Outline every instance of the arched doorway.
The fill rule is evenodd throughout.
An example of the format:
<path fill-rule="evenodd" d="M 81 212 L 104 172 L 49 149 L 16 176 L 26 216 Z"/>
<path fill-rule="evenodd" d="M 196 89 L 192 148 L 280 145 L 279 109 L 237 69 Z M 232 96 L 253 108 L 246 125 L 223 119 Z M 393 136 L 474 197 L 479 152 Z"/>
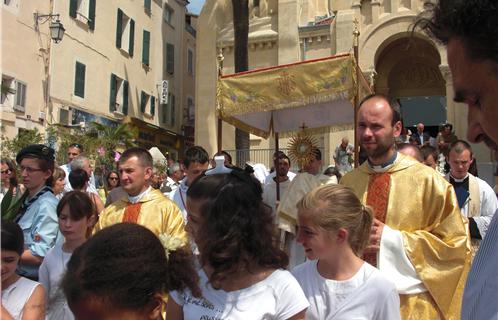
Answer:
<path fill-rule="evenodd" d="M 400 103 L 405 127 L 411 127 L 423 122 L 434 137 L 437 133 L 438 125 L 446 121 L 446 85 L 439 69 L 441 58 L 436 48 L 427 40 L 414 36 L 408 36 L 391 41 L 387 40 L 380 48 L 376 55 L 376 70 L 377 74 L 375 86 L 375 91 L 397 99 Z"/>

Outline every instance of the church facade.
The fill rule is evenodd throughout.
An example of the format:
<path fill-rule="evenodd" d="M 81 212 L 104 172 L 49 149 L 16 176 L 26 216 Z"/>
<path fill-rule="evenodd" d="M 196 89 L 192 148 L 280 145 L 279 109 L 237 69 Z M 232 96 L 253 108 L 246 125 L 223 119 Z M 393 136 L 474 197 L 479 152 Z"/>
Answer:
<path fill-rule="evenodd" d="M 415 20 L 428 1 L 418 0 L 249 0 L 250 21 L 248 50 L 249 54 L 249 70 L 327 57 L 340 54 L 353 52 L 353 31 L 356 26 L 360 32 L 359 41 L 359 65 L 374 91 L 396 98 L 400 102 L 405 126 L 410 127 L 422 122 L 428 127 L 432 126 L 436 131 L 439 124 L 446 122 L 452 123 L 458 137 L 465 138 L 466 126 L 466 109 L 453 102 L 453 90 L 444 47 L 437 44 L 422 33 L 412 31 Z M 219 53 L 223 54 L 223 74 L 234 73 L 233 47 L 234 43 L 233 18 L 231 0 L 207 0 L 198 20 L 196 92 L 197 100 L 195 119 L 195 143 L 205 146 L 211 154 L 216 151 L 216 85 Z M 350 127 L 331 128 L 329 133 L 317 136 L 327 162 L 342 137 L 347 136 L 352 141 L 354 136 L 352 122 Z M 223 123 L 223 149 L 235 150 L 234 127 Z M 272 139 L 264 140 L 251 134 L 251 148 L 271 149 L 274 145 Z M 477 158 L 485 162 L 491 161 L 491 156 L 485 148 L 476 146 Z M 284 148 L 287 142 L 284 138 L 279 145 Z"/>

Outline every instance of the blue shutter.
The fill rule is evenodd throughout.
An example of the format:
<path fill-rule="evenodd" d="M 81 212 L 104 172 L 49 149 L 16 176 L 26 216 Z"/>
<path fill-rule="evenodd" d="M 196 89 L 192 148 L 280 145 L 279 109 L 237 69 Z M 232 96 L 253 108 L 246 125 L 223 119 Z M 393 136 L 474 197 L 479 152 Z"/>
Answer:
<path fill-rule="evenodd" d="M 116 76 L 113 74 L 111 74 L 110 87 L 110 101 L 109 108 L 110 112 L 112 112 L 116 110 Z"/>
<path fill-rule="evenodd" d="M 147 98 L 147 94 L 143 91 L 141 91 L 141 98 L 140 105 L 140 109 L 142 113 L 145 113 L 146 109 L 147 100 L 146 100 Z"/>
<path fill-rule="evenodd" d="M 151 107 L 150 108 L 151 112 L 150 112 L 153 117 L 155 114 L 155 97 L 153 96 L 150 97 L 151 101 L 151 105 L 150 103 Z"/>
<path fill-rule="evenodd" d="M 69 13 L 70 17 L 75 18 L 77 17 L 77 0 L 70 0 L 69 11 Z"/>
<path fill-rule="evenodd" d="M 128 85 L 129 87 L 128 82 L 129 81 L 123 80 L 123 106 L 122 110 L 124 115 L 127 115 L 128 113 L 128 102 L 129 101 L 128 92 L 129 90 Z"/>
<path fill-rule="evenodd" d="M 96 4 L 96 0 L 89 0 L 89 16 L 88 25 L 90 30 L 94 30 L 95 28 L 95 20 Z"/>
<path fill-rule="evenodd" d="M 76 62 L 75 75 L 74 91 L 74 95 L 84 98 L 85 84 L 85 75 L 86 67 L 83 63 Z"/>
<path fill-rule="evenodd" d="M 116 36 L 116 46 L 117 48 L 121 48 L 122 27 L 123 15 L 123 11 L 119 9 L 118 9 L 117 13 L 117 17 Z"/>
<path fill-rule="evenodd" d="M 143 37 L 142 56 L 142 63 L 145 65 L 149 66 L 149 61 L 150 41 L 150 32 L 149 32 L 145 30 L 143 32 Z"/>
<path fill-rule="evenodd" d="M 135 24 L 134 20 L 130 18 L 129 24 L 130 22 L 129 29 L 130 27 L 129 40 L 129 48 L 128 52 L 131 57 L 133 57 L 134 51 L 134 34 Z"/>

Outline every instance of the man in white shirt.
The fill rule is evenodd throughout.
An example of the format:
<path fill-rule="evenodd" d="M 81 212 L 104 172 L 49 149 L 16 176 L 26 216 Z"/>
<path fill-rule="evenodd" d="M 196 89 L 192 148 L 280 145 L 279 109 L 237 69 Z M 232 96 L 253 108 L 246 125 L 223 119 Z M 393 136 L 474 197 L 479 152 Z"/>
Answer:
<path fill-rule="evenodd" d="M 169 195 L 169 194 L 177 189 L 180 184 L 181 181 L 184 177 L 184 173 L 179 163 L 175 161 L 168 169 L 168 174 L 161 188 L 161 190 L 165 195 Z"/>
<path fill-rule="evenodd" d="M 70 169 L 69 173 L 72 171 L 72 170 L 81 169 L 85 171 L 88 175 L 90 177 L 94 176 L 93 175 L 93 170 L 91 166 L 90 161 L 88 158 L 83 155 L 79 155 L 73 159 L 70 163 Z M 88 192 L 94 193 L 98 195 L 98 193 L 96 189 L 94 184 L 92 184 L 90 179 L 88 186 L 86 190 Z M 69 174 L 68 175 L 67 177 L 66 175 L 67 182 L 64 187 L 64 192 L 66 193 L 73 190 L 73 189 L 69 181 Z"/>
<path fill-rule="evenodd" d="M 68 163 L 60 166 L 60 167 L 65 173 L 65 179 L 64 194 L 73 190 L 69 181 L 69 174 L 72 170 L 71 164 L 74 159 L 82 154 L 84 151 L 83 145 L 77 143 L 73 143 L 67 148 L 67 153 Z M 89 182 L 89 190 L 96 193 L 95 182 L 95 178 L 93 172 L 94 171 L 90 171 L 89 176 L 90 177 Z M 81 164 L 76 166 L 79 168 L 84 169 Z"/>
<path fill-rule="evenodd" d="M 206 150 L 199 146 L 192 146 L 185 151 L 185 155 L 183 160 L 185 169 L 185 178 L 182 179 L 177 189 L 169 194 L 169 198 L 175 202 L 180 209 L 182 213 L 185 223 L 187 222 L 187 208 L 186 210 L 187 192 L 188 188 L 195 179 L 208 169 L 209 163 L 209 156 Z"/>
<path fill-rule="evenodd" d="M 276 176 L 276 170 L 273 170 L 270 174 L 265 177 L 264 185 L 271 183 Z M 278 154 L 276 151 L 273 155 L 273 163 L 274 163 L 276 158 L 286 154 L 282 151 L 278 151 Z M 287 176 L 291 182 L 296 175 L 296 174 L 288 170 L 287 172 Z"/>
<path fill-rule="evenodd" d="M 278 156 L 278 166 L 275 171 L 277 175 L 268 183 L 263 186 L 263 201 L 271 207 L 274 215 L 276 214 L 276 208 L 278 205 L 279 200 L 283 198 L 291 181 L 292 180 L 288 177 L 288 173 L 290 166 L 290 160 L 286 154 L 281 152 Z M 277 179 L 279 183 L 279 198 L 277 201 L 277 193 L 276 191 Z"/>
<path fill-rule="evenodd" d="M 469 168 L 474 160 L 471 146 L 466 141 L 458 140 L 451 145 L 448 157 L 448 162 L 450 166 L 450 172 L 446 175 L 446 179 L 453 185 L 455 190 L 462 215 L 468 220 L 468 224 L 473 250 L 477 250 L 480 240 L 484 238 L 490 223 L 498 207 L 498 202 L 494 192 L 487 182 L 469 173 Z"/>

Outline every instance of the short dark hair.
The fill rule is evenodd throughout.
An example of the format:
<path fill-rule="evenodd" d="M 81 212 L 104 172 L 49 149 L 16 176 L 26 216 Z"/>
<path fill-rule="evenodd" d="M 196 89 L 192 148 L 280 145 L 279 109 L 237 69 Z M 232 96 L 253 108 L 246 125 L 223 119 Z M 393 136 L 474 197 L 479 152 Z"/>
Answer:
<path fill-rule="evenodd" d="M 385 95 L 377 93 L 375 93 L 373 94 L 368 95 L 361 100 L 358 110 L 359 110 L 364 103 L 369 100 L 375 98 L 383 100 L 385 100 L 390 108 L 392 112 L 392 116 L 391 125 L 394 126 L 398 121 L 402 121 L 400 107 L 399 101 L 392 99 Z"/>
<path fill-rule="evenodd" d="M 199 237 L 204 239 L 202 244 L 198 243 L 202 263 L 210 265 L 214 270 L 209 279 L 214 288 L 220 288 L 220 282 L 242 268 L 252 272 L 254 268 L 260 267 L 277 269 L 284 268 L 288 263 L 287 255 L 278 246 L 278 237 L 274 222 L 271 208 L 263 202 L 261 183 L 248 173 L 242 172 L 242 169 L 235 169 L 229 174 L 200 175 L 192 184 L 186 193 L 189 199 L 201 201 L 200 213 L 202 217 L 202 226 L 199 230 Z"/>
<path fill-rule="evenodd" d="M 121 164 L 133 157 L 137 157 L 141 166 L 146 167 L 153 167 L 153 159 L 149 151 L 143 148 L 137 147 L 133 147 L 124 151 L 121 155 L 119 162 Z"/>
<path fill-rule="evenodd" d="M 277 157 L 279 160 L 284 159 L 286 159 L 288 161 L 289 165 L 291 165 L 291 161 L 289 157 L 283 152 L 280 151 L 277 156 Z"/>
<path fill-rule="evenodd" d="M 70 148 L 76 148 L 80 150 L 80 152 L 84 152 L 84 148 L 82 144 L 78 143 L 72 143 L 68 146 L 68 150 Z"/>
<path fill-rule="evenodd" d="M 315 156 L 316 160 L 320 161 L 321 159 L 322 161 L 322 154 L 320 149 L 315 147 L 313 147 L 312 150 L 312 152 Z"/>
<path fill-rule="evenodd" d="M 424 145 L 420 147 L 420 150 L 422 154 L 424 160 L 426 160 L 431 154 L 435 161 L 438 161 L 438 158 L 439 154 L 436 148 L 430 145 Z"/>
<path fill-rule="evenodd" d="M 453 151 L 458 154 L 461 154 L 463 151 L 468 150 L 470 153 L 471 158 L 473 155 L 472 147 L 471 146 L 467 141 L 463 140 L 457 140 L 450 144 L 449 152 L 450 152 Z M 449 153 L 448 152 L 448 157 L 449 155 Z"/>
<path fill-rule="evenodd" d="M 200 146 L 193 146 L 188 148 L 185 152 L 183 161 L 186 169 L 187 168 L 188 170 L 189 165 L 196 162 L 202 164 L 203 164 L 207 163 L 210 159 L 208 154 L 206 150 Z"/>
<path fill-rule="evenodd" d="M 20 226 L 16 223 L 12 221 L 2 220 L 1 223 L 1 249 L 4 250 L 13 251 L 22 256 L 24 249 L 24 239 L 23 232 Z"/>
<path fill-rule="evenodd" d="M 57 216 L 59 217 L 63 208 L 67 205 L 69 206 L 70 217 L 75 220 L 80 220 L 84 218 L 89 218 L 97 215 L 97 211 L 95 206 L 92 200 L 89 195 L 85 192 L 79 191 L 71 191 L 65 194 L 59 202 L 56 209 Z"/>
<path fill-rule="evenodd" d="M 147 228 L 134 223 L 120 223 L 105 228 L 98 232 L 82 245 L 76 249 L 67 264 L 67 271 L 62 280 L 61 286 L 70 306 L 81 301 L 96 298 L 112 307 L 131 310 L 142 310 L 151 302 L 155 294 L 163 294 L 173 290 L 183 291 L 188 288 L 196 297 L 200 296 L 197 273 L 194 265 L 193 256 L 188 245 L 169 252 L 169 258 L 166 257 L 165 249 L 155 234 Z"/>
<path fill-rule="evenodd" d="M 81 169 L 75 169 L 70 172 L 68 178 L 72 188 L 76 190 L 80 190 L 85 188 L 86 184 L 89 180 L 89 178 L 88 174 L 85 170 Z"/>
<path fill-rule="evenodd" d="M 452 39 L 460 39 L 466 49 L 467 57 L 474 61 L 491 60 L 498 64 L 498 3 L 494 0 L 439 0 L 437 4 L 427 3 L 424 10 L 419 16 L 415 24 L 414 29 L 419 28 L 425 31 L 431 37 L 446 45 Z"/>

